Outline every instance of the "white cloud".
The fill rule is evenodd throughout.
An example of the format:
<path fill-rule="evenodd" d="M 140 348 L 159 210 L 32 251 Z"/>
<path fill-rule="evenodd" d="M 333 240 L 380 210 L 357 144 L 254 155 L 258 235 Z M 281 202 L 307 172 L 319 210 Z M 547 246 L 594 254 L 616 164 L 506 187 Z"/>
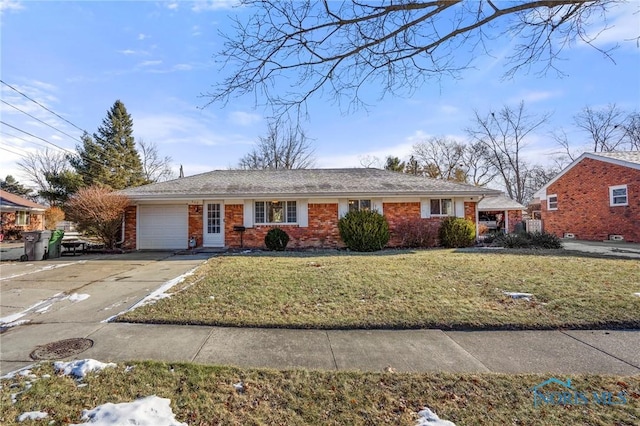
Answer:
<path fill-rule="evenodd" d="M 189 64 L 177 64 L 173 66 L 173 70 L 182 71 L 188 71 L 193 69 L 193 65 Z"/>
<path fill-rule="evenodd" d="M 530 91 L 522 91 L 519 95 L 511 97 L 508 101 L 510 103 L 518 103 L 524 100 L 525 104 L 529 104 L 547 100 L 549 99 L 556 98 L 562 95 L 562 92 L 558 91 L 539 91 L 534 90 Z"/>
<path fill-rule="evenodd" d="M 200 31 L 200 27 L 198 25 L 194 25 L 191 30 L 192 31 L 191 35 L 194 37 L 199 36 L 203 33 Z"/>
<path fill-rule="evenodd" d="M 262 116 L 258 114 L 249 113 L 241 111 L 236 111 L 229 113 L 228 118 L 231 123 L 236 124 L 242 126 L 248 126 L 261 121 L 262 120 Z"/>
<path fill-rule="evenodd" d="M 137 53 L 136 51 L 130 49 L 126 49 L 124 50 L 118 50 L 118 54 L 119 53 L 126 55 L 133 55 Z"/>
<path fill-rule="evenodd" d="M 193 3 L 191 10 L 195 12 L 212 11 L 223 9 L 230 9 L 240 4 L 239 0 L 198 0 Z"/>
<path fill-rule="evenodd" d="M 177 10 L 179 7 L 179 6 L 178 2 L 171 2 L 166 4 L 167 9 L 173 10 Z"/>
<path fill-rule="evenodd" d="M 620 44 L 622 47 L 626 45 L 630 47 L 637 48 L 640 35 L 640 4 L 636 0 L 631 2 L 623 3 L 612 7 L 608 15 L 607 22 L 603 24 L 597 15 L 598 22 L 593 24 L 589 33 L 589 37 L 595 37 L 594 44 L 598 46 Z M 581 45 L 586 45 L 586 43 L 581 43 Z"/>
<path fill-rule="evenodd" d="M 143 33 L 140 33 L 137 38 L 139 39 L 137 40 L 144 40 L 148 38 L 149 38 L 149 36 Z"/>
<path fill-rule="evenodd" d="M 162 60 L 151 60 L 147 61 L 144 61 L 138 64 L 139 67 L 144 67 L 160 65 L 163 63 Z"/>
<path fill-rule="evenodd" d="M 24 7 L 21 1 L 11 0 L 0 0 L 0 12 L 3 12 L 7 10 L 20 10 L 24 9 Z"/>

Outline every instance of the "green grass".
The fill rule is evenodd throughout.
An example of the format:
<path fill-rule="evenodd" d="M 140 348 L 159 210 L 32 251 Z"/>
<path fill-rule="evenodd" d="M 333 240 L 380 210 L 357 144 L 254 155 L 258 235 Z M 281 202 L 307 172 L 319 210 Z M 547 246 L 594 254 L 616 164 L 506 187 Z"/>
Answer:
<path fill-rule="evenodd" d="M 640 425 L 640 377 L 623 377 L 588 375 L 562 376 L 562 381 L 571 378 L 574 389 L 584 393 L 599 392 L 626 393 L 627 404 L 617 405 L 543 406 L 534 408 L 531 388 L 550 377 L 539 375 L 462 374 L 402 374 L 289 370 L 281 371 L 145 362 L 122 364 L 85 378 L 86 387 L 80 387 L 72 378 L 55 375 L 49 362 L 31 370 L 39 379 L 18 378 L 1 381 L 0 425 L 17 425 L 17 416 L 26 411 L 43 411 L 49 414 L 48 418 L 36 423 L 61 425 L 80 422 L 81 410 L 90 409 L 107 402 L 129 402 L 137 398 L 153 395 L 171 399 L 171 406 L 177 419 L 190 425 L 247 425 L 270 424 L 303 425 L 416 425 L 418 411 L 426 405 L 442 418 L 454 422 L 457 426 L 472 425 Z M 241 380 L 245 383 L 245 392 L 237 393 L 232 385 Z M 27 379 L 33 386 L 16 397 L 15 404 L 11 402 L 11 394 L 24 391 Z M 125 365 L 134 365 L 133 370 L 125 371 Z M 51 378 L 41 378 L 43 374 L 50 374 Z"/>
<path fill-rule="evenodd" d="M 353 254 L 341 252 L 231 255 L 212 258 L 193 275 L 178 287 L 174 296 L 123 315 L 118 321 L 237 326 L 311 328 L 328 329 L 357 328 L 527 329 L 570 328 L 640 328 L 640 298 L 633 294 L 640 291 L 640 264 L 637 260 L 607 259 L 569 255 L 560 251 L 537 251 L 535 255 L 439 250 L 420 251 L 391 251 L 367 254 Z M 533 293 L 532 301 L 511 299 L 504 291 Z"/>

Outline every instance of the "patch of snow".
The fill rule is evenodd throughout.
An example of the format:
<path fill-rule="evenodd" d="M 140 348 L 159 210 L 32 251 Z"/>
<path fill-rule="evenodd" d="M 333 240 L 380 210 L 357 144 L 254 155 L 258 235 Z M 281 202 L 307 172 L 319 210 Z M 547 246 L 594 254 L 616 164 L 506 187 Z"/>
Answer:
<path fill-rule="evenodd" d="M 51 378 L 51 375 L 47 374 L 43 374 L 41 378 L 46 379 Z"/>
<path fill-rule="evenodd" d="M 4 324 L 8 323 L 12 323 L 16 321 L 20 318 L 26 315 L 26 311 L 25 313 L 24 311 L 19 313 L 13 314 L 0 318 L 0 324 L 4 325 Z"/>
<path fill-rule="evenodd" d="M 503 293 L 508 296 L 509 296 L 514 299 L 522 299 L 528 301 L 530 301 L 531 297 L 533 297 L 533 294 L 529 293 L 517 292 L 510 292 L 504 291 Z"/>
<path fill-rule="evenodd" d="M 83 378 L 87 373 L 100 371 L 106 368 L 116 367 L 116 363 L 104 363 L 91 359 L 84 359 L 75 361 L 65 362 L 59 361 L 54 363 L 54 367 L 56 371 L 64 375 L 70 375 L 79 378 Z"/>
<path fill-rule="evenodd" d="M 186 423 L 178 422 L 170 406 L 170 400 L 153 395 L 128 403 L 107 403 L 99 406 L 91 410 L 84 410 L 82 414 L 82 418 L 86 423 L 71 425 L 69 426 L 107 426 L 126 425 L 149 426 L 187 426 Z"/>
<path fill-rule="evenodd" d="M 51 304 L 49 304 L 35 311 L 37 313 L 42 314 L 48 311 L 53 305 Z"/>
<path fill-rule="evenodd" d="M 11 327 L 25 323 L 16 321 L 22 317 L 26 315 L 30 312 L 35 310 L 37 312 L 42 306 L 47 304 L 58 300 L 62 300 L 61 297 L 62 293 L 58 293 L 53 296 L 47 299 L 38 302 L 32 305 L 21 312 L 4 317 L 0 318 L 0 324 L 4 327 Z"/>
<path fill-rule="evenodd" d="M 21 376 L 35 379 L 37 377 L 34 373 L 33 375 L 31 369 L 27 369 L 20 371 L 18 374 Z"/>
<path fill-rule="evenodd" d="M 160 287 L 148 295 L 130 308 L 100 322 L 105 323 L 111 322 L 115 318 L 126 313 L 148 304 L 152 304 L 161 299 L 166 298 L 171 296 L 171 294 L 165 292 L 185 280 L 188 277 L 194 274 L 198 267 L 196 267 L 173 279 L 166 282 Z"/>
<path fill-rule="evenodd" d="M 124 371 L 126 373 L 131 371 L 135 369 L 135 366 L 127 366 Z"/>
<path fill-rule="evenodd" d="M 640 297 L 640 292 L 636 293 L 634 293 L 635 296 Z"/>
<path fill-rule="evenodd" d="M 70 263 L 62 264 L 57 264 L 49 265 L 36 269 L 30 270 L 27 272 L 16 274 L 0 278 L 0 281 L 6 280 L 23 276 L 39 272 L 51 270 L 72 265 L 82 263 L 86 263 L 86 259 L 82 261 L 79 261 Z"/>
<path fill-rule="evenodd" d="M 82 294 L 74 293 L 70 295 L 66 298 L 72 302 L 77 302 L 85 300 L 89 298 L 91 296 L 88 294 Z"/>
<path fill-rule="evenodd" d="M 423 407 L 421 411 L 418 412 L 419 419 L 416 426 L 455 426 L 454 423 L 447 420 L 443 420 L 438 417 L 434 412 L 427 407 Z"/>
<path fill-rule="evenodd" d="M 0 376 L 0 380 L 9 380 L 13 379 L 17 375 L 21 374 L 22 371 L 29 370 L 29 371 L 37 365 L 37 364 L 33 363 L 35 364 L 30 364 L 17 370 L 15 370 L 4 375 L 5 376 Z"/>
<path fill-rule="evenodd" d="M 18 416 L 18 422 L 23 422 L 27 420 L 39 420 L 48 417 L 48 413 L 44 412 L 36 411 L 30 411 L 32 412 L 27 412 L 23 413 Z"/>
<path fill-rule="evenodd" d="M 0 325 L 3 329 L 7 329 L 13 327 L 19 326 L 30 322 L 30 320 L 21 320 L 17 321 L 3 324 L 0 324 Z"/>
<path fill-rule="evenodd" d="M 244 391 L 244 384 L 241 380 L 240 382 L 233 384 L 233 386 L 238 393 L 243 393 Z"/>

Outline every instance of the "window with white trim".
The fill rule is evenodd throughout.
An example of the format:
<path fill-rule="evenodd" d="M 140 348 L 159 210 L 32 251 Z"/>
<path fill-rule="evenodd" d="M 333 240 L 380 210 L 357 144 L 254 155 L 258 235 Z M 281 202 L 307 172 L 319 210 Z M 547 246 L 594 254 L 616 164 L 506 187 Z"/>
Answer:
<path fill-rule="evenodd" d="M 16 211 L 15 218 L 15 225 L 21 226 L 25 226 L 29 224 L 29 213 L 25 211 Z"/>
<path fill-rule="evenodd" d="M 297 208 L 296 201 L 255 201 L 255 224 L 287 223 L 297 223 Z"/>
<path fill-rule="evenodd" d="M 556 194 L 552 194 L 547 196 L 547 209 L 550 210 L 557 210 L 558 208 L 558 198 Z"/>
<path fill-rule="evenodd" d="M 627 185 L 619 185 L 617 186 L 613 186 L 609 187 L 610 202 L 610 206 L 628 206 L 628 200 Z"/>
<path fill-rule="evenodd" d="M 370 211 L 371 209 L 372 203 L 370 199 L 365 199 L 361 200 L 348 200 L 348 210 L 349 212 L 354 211 L 359 211 L 361 210 L 366 211 Z"/>
<path fill-rule="evenodd" d="M 430 212 L 431 216 L 452 216 L 454 213 L 453 207 L 453 203 L 452 199 L 430 199 Z"/>

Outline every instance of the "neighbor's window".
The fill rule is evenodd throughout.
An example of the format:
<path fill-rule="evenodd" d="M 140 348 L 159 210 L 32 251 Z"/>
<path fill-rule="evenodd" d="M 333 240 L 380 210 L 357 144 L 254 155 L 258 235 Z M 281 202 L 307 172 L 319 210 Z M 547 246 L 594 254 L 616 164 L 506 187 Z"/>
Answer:
<path fill-rule="evenodd" d="M 361 210 L 366 211 L 370 211 L 371 209 L 371 200 L 349 200 L 348 203 L 349 207 L 349 211 L 357 211 Z"/>
<path fill-rule="evenodd" d="M 613 186 L 609 187 L 610 201 L 610 206 L 624 206 L 628 205 L 628 200 L 627 185 L 620 185 L 618 186 Z"/>
<path fill-rule="evenodd" d="M 436 215 L 449 216 L 453 215 L 453 204 L 452 199 L 430 199 L 430 209 L 431 215 Z"/>
<path fill-rule="evenodd" d="M 16 213 L 15 220 L 15 224 L 21 226 L 25 226 L 29 224 L 29 213 L 25 211 L 17 211 Z"/>
<path fill-rule="evenodd" d="M 255 223 L 297 223 L 297 214 L 296 201 L 257 201 L 255 204 Z"/>
<path fill-rule="evenodd" d="M 558 198 L 556 194 L 552 194 L 547 197 L 547 204 L 548 210 L 557 210 L 558 208 Z"/>

